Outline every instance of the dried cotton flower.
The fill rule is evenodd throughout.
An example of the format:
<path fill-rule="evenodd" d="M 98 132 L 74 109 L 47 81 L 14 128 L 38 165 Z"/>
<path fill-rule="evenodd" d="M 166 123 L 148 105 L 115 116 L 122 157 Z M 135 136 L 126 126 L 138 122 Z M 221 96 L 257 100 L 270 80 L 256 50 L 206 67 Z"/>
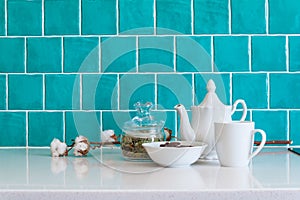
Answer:
<path fill-rule="evenodd" d="M 50 146 L 51 153 L 52 157 L 66 156 L 68 155 L 67 146 L 66 144 L 62 142 L 58 139 L 54 138 L 51 143 Z"/>
<path fill-rule="evenodd" d="M 76 137 L 74 145 L 74 155 L 77 156 L 83 156 L 85 155 L 89 152 L 90 148 L 90 144 L 87 138 L 83 136 L 80 136 Z"/>
<path fill-rule="evenodd" d="M 102 131 L 101 134 L 101 141 L 104 142 L 116 142 L 117 138 L 114 132 L 114 130 L 104 130 L 106 131 Z"/>

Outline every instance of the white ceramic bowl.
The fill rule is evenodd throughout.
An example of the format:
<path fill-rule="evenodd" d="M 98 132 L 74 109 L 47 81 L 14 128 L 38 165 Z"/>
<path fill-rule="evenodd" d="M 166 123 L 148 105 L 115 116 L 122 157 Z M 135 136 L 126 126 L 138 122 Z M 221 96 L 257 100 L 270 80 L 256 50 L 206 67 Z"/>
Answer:
<path fill-rule="evenodd" d="M 165 167 L 177 167 L 188 166 L 192 164 L 198 160 L 203 152 L 207 145 L 201 142 L 197 142 L 179 141 L 182 145 L 193 145 L 190 147 L 160 147 L 161 144 L 165 144 L 167 142 L 165 141 L 161 142 L 144 143 L 142 144 L 153 161 L 158 164 Z"/>

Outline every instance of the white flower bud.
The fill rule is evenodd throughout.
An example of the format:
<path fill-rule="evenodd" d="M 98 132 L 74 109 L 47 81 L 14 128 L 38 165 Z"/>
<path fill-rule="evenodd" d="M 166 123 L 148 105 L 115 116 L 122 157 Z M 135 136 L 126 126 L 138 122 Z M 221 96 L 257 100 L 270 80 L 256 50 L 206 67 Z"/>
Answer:
<path fill-rule="evenodd" d="M 59 140 L 59 139 L 54 138 L 51 143 L 50 146 L 51 154 L 53 157 L 66 156 L 68 153 L 67 149 L 67 145 Z"/>
<path fill-rule="evenodd" d="M 116 137 L 114 131 L 115 130 L 106 130 L 102 132 L 101 133 L 101 141 L 104 142 L 114 142 L 116 141 Z"/>
<path fill-rule="evenodd" d="M 87 138 L 83 136 L 78 136 L 77 138 L 76 136 L 74 147 L 74 155 L 77 156 L 83 156 L 87 154 L 89 152 L 90 148 L 90 144 Z"/>

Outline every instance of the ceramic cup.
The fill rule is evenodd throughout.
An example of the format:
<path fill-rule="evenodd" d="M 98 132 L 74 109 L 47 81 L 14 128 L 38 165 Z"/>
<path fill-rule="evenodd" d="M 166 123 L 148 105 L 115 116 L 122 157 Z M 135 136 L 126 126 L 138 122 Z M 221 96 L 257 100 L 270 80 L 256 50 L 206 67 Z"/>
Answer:
<path fill-rule="evenodd" d="M 246 121 L 233 121 L 231 122 L 218 122 L 214 123 L 215 127 L 215 132 L 216 150 L 219 161 L 222 166 L 233 167 L 243 167 L 247 166 L 250 160 L 259 153 L 265 144 L 266 140 L 266 135 L 264 131 L 260 129 L 254 129 L 254 122 Z M 262 140 L 260 144 L 253 153 L 254 135 L 257 133 L 261 134 Z"/>

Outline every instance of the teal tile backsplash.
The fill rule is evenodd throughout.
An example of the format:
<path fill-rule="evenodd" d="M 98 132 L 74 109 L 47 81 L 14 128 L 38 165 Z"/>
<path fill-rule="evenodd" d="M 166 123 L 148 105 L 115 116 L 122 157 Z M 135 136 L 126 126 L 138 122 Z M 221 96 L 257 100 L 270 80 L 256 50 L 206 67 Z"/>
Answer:
<path fill-rule="evenodd" d="M 99 131 L 113 128 L 117 135 L 121 133 L 122 124 L 135 115 L 133 104 L 137 101 L 150 101 L 154 103 L 153 114 L 156 119 L 166 120 L 166 126 L 172 129 L 175 135 L 180 135 L 178 117 L 173 107 L 178 103 L 184 104 L 186 108 L 201 103 L 206 94 L 206 82 L 210 79 L 214 80 L 217 87 L 216 92 L 223 103 L 231 104 L 237 99 L 244 99 L 248 107 L 247 120 L 254 120 L 257 128 L 266 130 L 268 140 L 280 139 L 284 140 L 291 139 L 294 145 L 300 145 L 299 125 L 300 115 L 300 33 L 300 2 L 295 0 L 112 0 L 0 0 L 0 128 L 5 131 L 0 136 L 0 147 L 12 147 L 49 146 L 52 139 L 56 137 L 69 143 L 80 133 L 95 141 L 100 140 Z M 239 119 L 241 115 L 240 109 L 234 114 L 233 119 Z"/>

